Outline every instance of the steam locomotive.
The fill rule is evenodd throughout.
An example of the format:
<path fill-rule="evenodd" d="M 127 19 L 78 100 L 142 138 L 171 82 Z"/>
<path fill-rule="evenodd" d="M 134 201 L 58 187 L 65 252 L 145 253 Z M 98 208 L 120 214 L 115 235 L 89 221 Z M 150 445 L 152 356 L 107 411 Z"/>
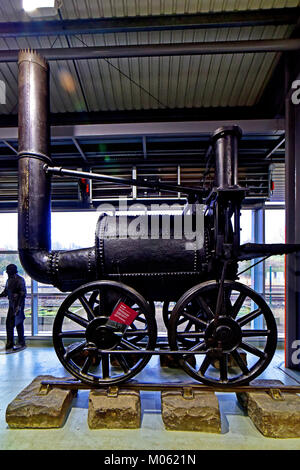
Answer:
<path fill-rule="evenodd" d="M 157 217 L 162 222 L 155 231 L 153 217 L 146 213 L 138 236 L 132 236 L 131 229 L 140 222 L 135 215 L 128 216 L 101 214 L 96 227 L 95 246 L 77 250 L 59 251 L 51 250 L 51 179 L 53 174 L 102 179 L 109 178 L 101 174 L 80 172 L 54 167 L 49 150 L 49 71 L 47 62 L 36 52 L 26 50 L 19 53 L 19 168 L 18 247 L 20 260 L 26 272 L 34 279 L 69 293 L 57 312 L 53 327 L 53 344 L 58 357 L 66 370 L 83 382 L 99 386 L 122 383 L 132 378 L 146 366 L 152 355 L 164 353 L 157 331 L 155 302 L 162 302 L 164 323 L 166 327 L 168 352 L 177 357 L 182 368 L 195 380 L 218 387 L 248 384 L 268 366 L 276 350 L 277 332 L 275 319 L 268 305 L 258 293 L 238 281 L 238 263 L 245 260 L 299 251 L 300 245 L 240 243 L 240 222 L 241 208 L 247 189 L 238 185 L 238 145 L 243 131 L 234 125 L 218 129 L 211 137 L 215 158 L 215 184 L 208 190 L 155 183 L 155 187 L 175 192 L 179 190 L 187 196 L 187 205 L 178 216 L 162 214 Z M 178 235 L 177 226 L 183 223 L 189 216 L 195 240 L 190 239 L 191 232 Z M 126 184 L 151 185 L 139 180 L 122 180 Z M 162 225 L 167 216 L 169 229 L 167 236 Z M 119 182 L 120 178 L 110 177 L 111 181 Z M 200 225 L 197 217 L 202 217 Z"/>

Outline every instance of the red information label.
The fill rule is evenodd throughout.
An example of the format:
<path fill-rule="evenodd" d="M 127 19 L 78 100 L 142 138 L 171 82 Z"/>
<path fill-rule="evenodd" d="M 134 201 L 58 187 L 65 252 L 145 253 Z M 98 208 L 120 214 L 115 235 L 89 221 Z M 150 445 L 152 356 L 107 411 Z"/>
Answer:
<path fill-rule="evenodd" d="M 118 323 L 124 324 L 128 326 L 134 321 L 138 314 L 138 312 L 137 312 L 122 302 L 120 302 L 114 310 L 109 318 L 109 319 Z"/>

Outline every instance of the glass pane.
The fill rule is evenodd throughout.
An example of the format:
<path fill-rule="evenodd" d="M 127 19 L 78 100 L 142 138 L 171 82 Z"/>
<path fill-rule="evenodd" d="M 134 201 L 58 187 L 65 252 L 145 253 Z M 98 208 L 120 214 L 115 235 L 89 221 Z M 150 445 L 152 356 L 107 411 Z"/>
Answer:
<path fill-rule="evenodd" d="M 17 236 L 18 232 L 17 219 L 17 213 L 0 213 L 0 224 L 1 228 L 0 235 L 0 250 L 17 250 Z"/>
<path fill-rule="evenodd" d="M 280 337 L 284 337 L 285 315 L 285 255 L 280 256 L 279 255 L 271 257 L 265 261 L 265 299 L 270 307 L 275 317 L 277 323 L 278 333 Z M 285 243 L 285 210 L 274 210 L 265 210 L 265 237 L 266 243 Z"/>
<path fill-rule="evenodd" d="M 27 295 L 25 301 L 25 318 L 24 325 L 25 335 L 31 335 L 31 278 L 26 274 L 24 272 L 19 260 L 18 254 L 14 253 L 4 254 L 0 252 L 0 288 L 1 292 L 3 291 L 7 280 L 6 267 L 9 264 L 15 264 L 18 269 L 18 273 L 24 278 L 26 283 Z M 6 319 L 8 308 L 8 301 L 7 297 L 0 297 L 0 334 L 6 334 Z"/>
<path fill-rule="evenodd" d="M 96 225 L 100 213 L 95 211 L 84 212 L 52 212 L 51 219 L 52 245 L 52 249 L 56 250 L 63 249 L 73 249 L 94 246 Z"/>
<path fill-rule="evenodd" d="M 65 298 L 68 294 L 60 292 L 59 290 L 55 288 L 51 285 L 38 284 L 38 333 L 52 335 L 53 322 L 56 314 L 61 304 Z"/>
<path fill-rule="evenodd" d="M 241 210 L 241 217 L 240 221 L 241 225 L 241 244 L 252 242 L 252 210 Z M 243 283 L 250 287 L 251 287 L 251 270 L 249 270 L 239 276 L 239 282 Z M 248 260 L 239 263 L 238 272 L 241 272 L 249 268 L 252 263 L 253 265 L 253 260 Z"/>

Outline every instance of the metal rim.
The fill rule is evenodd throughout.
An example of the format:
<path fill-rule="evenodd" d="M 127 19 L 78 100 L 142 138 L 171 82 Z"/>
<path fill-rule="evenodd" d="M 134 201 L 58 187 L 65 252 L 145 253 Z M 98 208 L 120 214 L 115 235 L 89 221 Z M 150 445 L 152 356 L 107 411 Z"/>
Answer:
<path fill-rule="evenodd" d="M 189 354 L 180 356 L 179 362 L 185 371 L 195 379 L 206 384 L 224 387 L 234 384 L 248 384 L 265 370 L 271 361 L 276 350 L 277 338 L 277 328 L 275 319 L 269 307 L 260 295 L 247 286 L 235 281 L 224 281 L 223 313 L 216 321 L 214 310 L 219 286 L 216 281 L 208 281 L 194 287 L 185 293 L 177 303 L 171 316 L 168 330 L 170 348 L 174 350 L 181 350 L 180 346 L 185 344 L 188 338 L 190 345 L 186 350 L 203 352 L 197 356 L 197 363 L 194 368 L 188 361 Z M 260 317 L 263 321 L 264 328 L 249 329 L 249 323 Z M 264 344 L 262 349 L 247 342 L 247 338 L 260 339 Z M 191 307 L 196 300 L 198 304 L 198 311 L 194 310 L 193 314 L 186 311 L 187 307 Z M 246 363 L 241 355 L 241 351 L 247 354 L 251 360 L 250 366 Z M 250 312 L 243 313 L 247 299 L 250 300 Z M 219 371 L 215 370 L 210 376 L 214 361 L 218 361 Z M 233 359 L 234 367 L 229 370 L 228 360 Z M 195 325 L 192 327 L 183 329 L 185 324 Z M 236 296 L 234 303 L 232 303 L 232 295 Z M 213 299 L 209 305 L 209 299 Z M 253 308 L 254 303 L 257 308 Z"/>
<path fill-rule="evenodd" d="M 157 328 L 155 318 L 148 303 L 138 292 L 124 284 L 113 281 L 95 281 L 78 288 L 67 297 L 59 308 L 53 324 L 53 342 L 56 353 L 60 361 L 67 371 L 83 382 L 95 385 L 105 385 L 121 383 L 128 380 L 141 371 L 150 360 L 151 355 L 143 355 L 142 350 L 151 350 L 155 348 L 157 333 Z M 113 310 L 119 302 L 123 302 L 138 313 L 137 317 L 125 331 L 120 332 L 107 325 L 107 321 Z M 133 354 L 113 354 L 118 350 L 132 350 Z M 80 329 L 70 329 L 69 321 L 73 327 L 77 325 Z M 112 352 L 106 353 L 100 353 L 108 350 Z"/>

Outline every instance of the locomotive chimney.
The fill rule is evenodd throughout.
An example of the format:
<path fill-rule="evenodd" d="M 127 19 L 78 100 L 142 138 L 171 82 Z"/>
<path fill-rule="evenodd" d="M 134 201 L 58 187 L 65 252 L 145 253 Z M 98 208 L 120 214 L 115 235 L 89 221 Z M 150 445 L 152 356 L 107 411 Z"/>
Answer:
<path fill-rule="evenodd" d="M 18 239 L 18 247 L 20 260 L 26 272 L 34 279 L 40 282 L 53 284 L 63 290 L 67 290 L 88 281 L 96 279 L 95 248 L 90 248 L 63 252 L 59 251 L 51 251 L 51 176 L 45 172 L 44 167 L 46 163 L 52 165 L 49 153 L 49 74 L 48 65 L 43 58 L 33 51 L 26 50 L 19 53 L 18 104 L 19 150 L 19 168 Z"/>
<path fill-rule="evenodd" d="M 216 130 L 212 136 L 216 159 L 216 184 L 218 188 L 226 188 L 238 185 L 238 142 L 242 135 L 241 129 L 237 126 L 231 126 L 229 127 L 223 127 Z"/>

